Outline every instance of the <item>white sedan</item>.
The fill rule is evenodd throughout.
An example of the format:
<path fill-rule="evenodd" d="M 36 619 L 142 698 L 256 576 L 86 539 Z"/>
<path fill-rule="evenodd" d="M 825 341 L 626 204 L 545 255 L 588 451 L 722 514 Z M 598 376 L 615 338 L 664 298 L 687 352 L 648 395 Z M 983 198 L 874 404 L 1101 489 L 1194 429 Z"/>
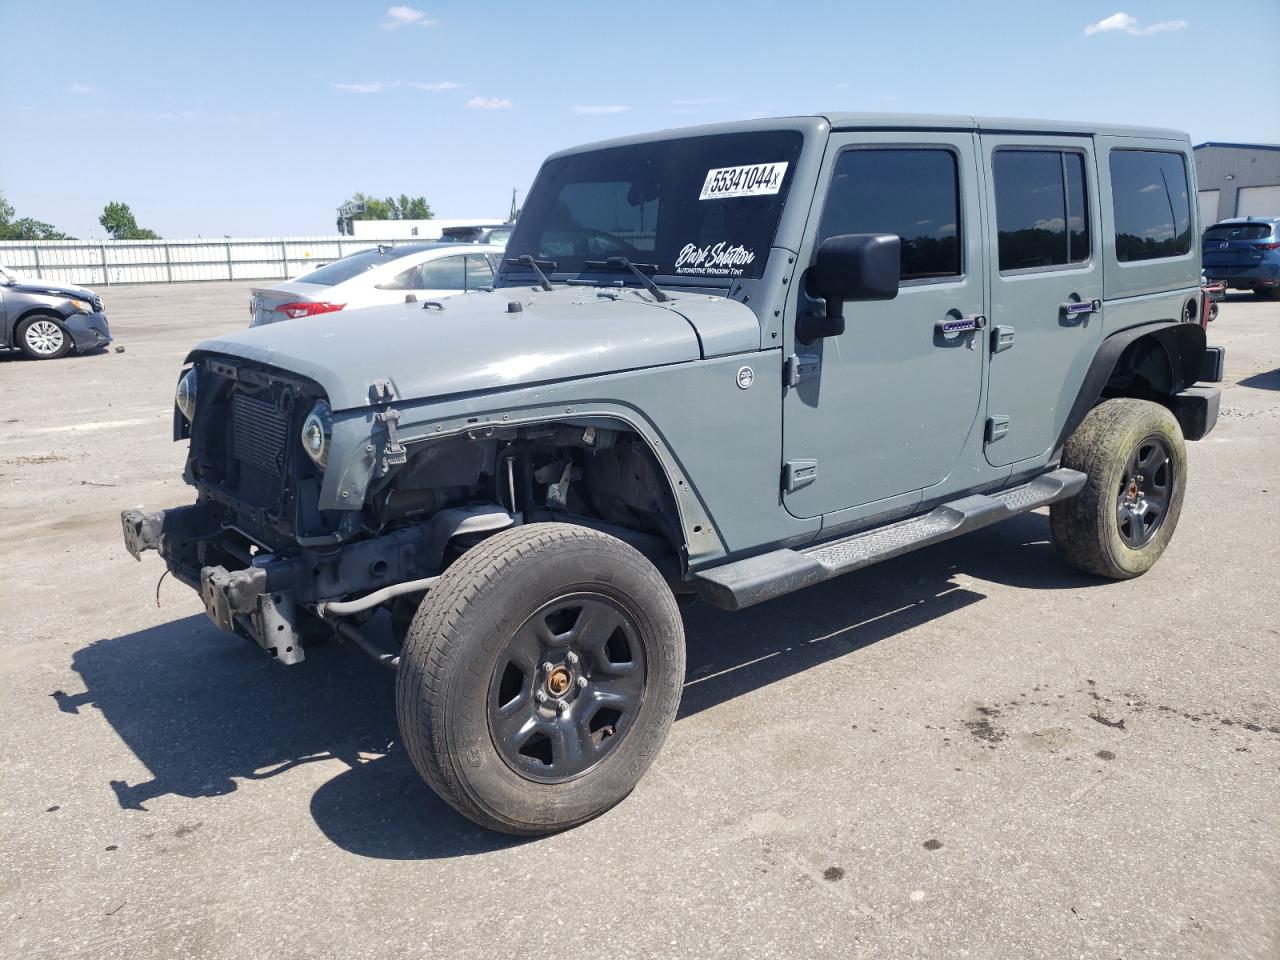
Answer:
<path fill-rule="evenodd" d="M 399 302 L 412 298 L 420 300 L 438 299 L 491 285 L 503 253 L 503 246 L 489 244 L 420 242 L 400 245 L 383 245 L 351 254 L 297 278 L 270 287 L 253 289 L 250 298 L 250 326 L 306 317 L 339 310 Z"/>

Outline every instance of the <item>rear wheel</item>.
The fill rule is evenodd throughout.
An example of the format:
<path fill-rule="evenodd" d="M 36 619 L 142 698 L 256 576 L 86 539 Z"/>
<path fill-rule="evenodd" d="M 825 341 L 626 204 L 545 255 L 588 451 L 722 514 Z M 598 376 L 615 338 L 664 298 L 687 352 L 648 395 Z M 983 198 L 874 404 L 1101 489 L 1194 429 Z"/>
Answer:
<path fill-rule="evenodd" d="M 25 320 L 17 326 L 17 345 L 28 358 L 38 360 L 55 359 L 63 356 L 71 350 L 72 342 L 68 333 L 54 317 L 43 315 L 38 315 Z"/>
<path fill-rule="evenodd" d="M 547 833 L 579 824 L 612 807 L 633 789 L 666 737 L 677 708 L 684 670 L 683 626 L 671 591 L 656 569 L 633 548 L 599 531 L 563 524 L 531 524 L 498 533 L 470 550 L 450 566 L 423 602 L 408 630 L 397 679 L 397 712 L 406 750 L 420 773 L 442 798 L 467 817 L 488 828 L 512 834 Z"/>
<path fill-rule="evenodd" d="M 1089 477 L 1078 495 L 1050 506 L 1052 541 L 1069 564 L 1080 570 L 1110 579 L 1128 579 L 1145 573 L 1161 557 L 1178 523 L 1185 490 L 1186 476 L 1185 444 L 1178 422 L 1166 408 L 1148 401 L 1119 397 L 1094 408 L 1068 440 L 1063 454 L 1063 466 L 1084 472 Z"/>

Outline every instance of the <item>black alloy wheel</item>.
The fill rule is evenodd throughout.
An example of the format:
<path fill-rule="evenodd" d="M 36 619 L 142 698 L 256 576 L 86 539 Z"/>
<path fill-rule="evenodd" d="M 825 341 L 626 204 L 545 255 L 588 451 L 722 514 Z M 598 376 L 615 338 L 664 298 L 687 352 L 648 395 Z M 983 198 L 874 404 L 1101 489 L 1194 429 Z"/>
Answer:
<path fill-rule="evenodd" d="M 1128 547 L 1137 550 L 1149 543 L 1158 531 L 1165 517 L 1173 495 L 1174 478 L 1168 446 L 1162 437 L 1152 435 L 1141 441 L 1134 450 L 1125 467 L 1117 498 L 1117 523 L 1121 538 Z"/>
<path fill-rule="evenodd" d="M 523 776 L 542 783 L 560 783 L 579 777 L 599 764 L 625 736 L 643 701 L 646 681 L 645 653 L 636 618 L 619 601 L 598 592 L 574 593 L 546 603 L 515 631 L 500 654 L 490 685 L 488 716 L 493 743 L 506 763 Z"/>

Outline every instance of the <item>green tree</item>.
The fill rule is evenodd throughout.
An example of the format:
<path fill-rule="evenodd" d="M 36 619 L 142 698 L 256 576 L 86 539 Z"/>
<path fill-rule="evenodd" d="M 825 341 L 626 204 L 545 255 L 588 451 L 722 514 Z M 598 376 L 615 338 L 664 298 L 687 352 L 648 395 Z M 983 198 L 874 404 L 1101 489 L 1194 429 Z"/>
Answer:
<path fill-rule="evenodd" d="M 349 200 L 353 203 L 364 203 L 365 212 L 355 215 L 350 219 L 357 220 L 429 219 L 434 216 L 429 204 L 424 196 L 412 197 L 404 193 L 396 197 L 376 198 L 358 191 Z"/>
<path fill-rule="evenodd" d="M 105 206 L 102 214 L 99 218 L 100 223 L 113 239 L 122 240 L 152 240 L 161 238 L 154 231 L 139 227 L 132 212 L 127 204 L 113 200 Z"/>
<path fill-rule="evenodd" d="M 42 240 L 75 239 L 55 229 L 51 224 L 29 218 L 15 219 L 15 210 L 0 192 L 0 240 Z"/>

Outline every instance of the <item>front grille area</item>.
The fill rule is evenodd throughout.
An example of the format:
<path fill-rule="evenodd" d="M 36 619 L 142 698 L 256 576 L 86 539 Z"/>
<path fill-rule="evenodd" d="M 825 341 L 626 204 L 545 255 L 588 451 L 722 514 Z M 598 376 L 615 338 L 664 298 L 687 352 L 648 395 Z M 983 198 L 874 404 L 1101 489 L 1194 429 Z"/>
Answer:
<path fill-rule="evenodd" d="M 285 475 L 285 456 L 289 425 L 287 413 L 280 412 L 273 403 L 255 398 L 237 391 L 231 398 L 232 427 L 232 453 L 235 458 L 245 464 L 279 478 Z"/>

